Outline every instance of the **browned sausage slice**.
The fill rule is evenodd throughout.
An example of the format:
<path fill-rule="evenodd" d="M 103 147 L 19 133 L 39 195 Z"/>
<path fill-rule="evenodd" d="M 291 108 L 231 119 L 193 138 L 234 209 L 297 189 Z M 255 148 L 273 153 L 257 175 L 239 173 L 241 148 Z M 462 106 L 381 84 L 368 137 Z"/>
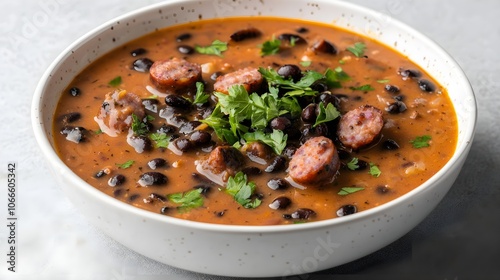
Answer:
<path fill-rule="evenodd" d="M 333 182 L 340 166 L 340 162 L 337 151 L 332 141 L 328 138 L 321 136 L 319 137 L 314 137 L 308 140 L 300 147 L 297 150 L 293 156 L 289 164 L 289 176 L 296 182 L 302 184 L 317 184 Z"/>
<path fill-rule="evenodd" d="M 234 85 L 243 85 L 247 91 L 247 92 L 251 93 L 258 90 L 262 84 L 263 78 L 261 74 L 257 68 L 247 67 L 218 77 L 214 85 L 214 90 L 220 92 L 227 94 L 230 87 Z"/>
<path fill-rule="evenodd" d="M 205 162 L 203 168 L 208 169 L 215 174 L 218 174 L 224 171 L 231 173 L 233 175 L 244 163 L 244 158 L 240 151 L 235 148 L 231 146 L 218 146 L 211 152 L 208 158 Z"/>
<path fill-rule="evenodd" d="M 173 59 L 157 61 L 150 67 L 150 78 L 155 87 L 161 90 L 174 90 L 181 88 L 185 88 L 194 85 L 195 82 L 201 80 L 201 66 L 198 64 L 189 62 L 183 59 L 175 58 L 171 58 Z"/>
<path fill-rule="evenodd" d="M 352 110 L 343 115 L 341 118 L 337 132 L 340 140 L 344 146 L 356 150 L 373 142 L 379 135 L 383 127 L 384 123 L 381 110 L 369 105 L 365 105 Z"/>

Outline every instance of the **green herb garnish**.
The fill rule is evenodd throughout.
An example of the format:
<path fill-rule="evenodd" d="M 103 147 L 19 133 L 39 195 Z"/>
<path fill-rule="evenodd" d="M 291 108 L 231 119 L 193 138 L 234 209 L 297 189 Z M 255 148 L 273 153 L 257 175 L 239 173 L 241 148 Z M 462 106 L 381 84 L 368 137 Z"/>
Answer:
<path fill-rule="evenodd" d="M 333 70 L 329 69 L 326 70 L 325 75 L 324 74 L 326 80 L 325 80 L 328 86 L 332 88 L 341 88 L 341 82 L 348 81 L 351 79 L 349 75 L 345 72 L 343 70 L 341 67 L 337 67 Z"/>
<path fill-rule="evenodd" d="M 254 194 L 256 186 L 254 182 L 247 182 L 247 175 L 240 171 L 233 177 L 229 177 L 226 187 L 226 193 L 232 195 L 236 201 L 241 205 L 246 208 L 257 208 L 261 203 L 261 199 L 256 198 L 252 201 L 250 197 Z"/>
<path fill-rule="evenodd" d="M 370 167 L 369 170 L 369 174 L 375 177 L 379 177 L 381 174 L 382 173 L 378 167 L 378 166 L 373 163 L 369 163 Z"/>
<path fill-rule="evenodd" d="M 354 46 L 347 47 L 347 50 L 354 54 L 357 57 L 362 57 L 364 54 L 365 48 L 366 50 L 366 46 L 364 43 L 358 42 L 353 45 Z"/>
<path fill-rule="evenodd" d="M 319 105 L 319 113 L 316 119 L 316 123 L 312 126 L 315 127 L 320 124 L 334 120 L 341 115 L 340 114 L 340 113 L 335 107 L 332 103 L 328 103 L 328 104 L 325 109 L 325 107 L 323 102 L 322 101 Z"/>
<path fill-rule="evenodd" d="M 369 84 L 367 84 L 357 87 L 349 87 L 349 89 L 353 90 L 366 91 L 364 92 L 368 91 L 371 91 L 376 89 L 374 88 Z"/>
<path fill-rule="evenodd" d="M 134 114 L 132 114 L 132 121 L 131 128 L 135 135 L 143 135 L 147 134 L 149 130 L 147 124 L 140 120 L 138 116 Z"/>
<path fill-rule="evenodd" d="M 201 195 L 202 189 L 195 189 L 190 191 L 184 192 L 176 193 L 168 195 L 168 199 L 174 203 L 179 204 L 181 205 L 176 208 L 181 212 L 185 212 L 190 210 L 194 208 L 201 207 L 203 204 L 203 196 Z"/>
<path fill-rule="evenodd" d="M 104 133 L 103 132 L 100 128 L 94 132 L 96 136 L 97 135 Z"/>
<path fill-rule="evenodd" d="M 387 83 L 391 80 L 387 79 L 382 79 L 375 81 L 378 83 L 385 84 L 383 83 Z"/>
<path fill-rule="evenodd" d="M 118 76 L 116 77 L 110 81 L 109 81 L 108 85 L 113 87 L 117 87 L 122 83 L 122 79 L 121 76 Z"/>
<path fill-rule="evenodd" d="M 158 148 L 167 148 L 169 144 L 171 137 L 164 133 L 153 133 L 150 135 L 151 141 L 152 139 L 155 143 L 155 147 Z"/>
<path fill-rule="evenodd" d="M 266 41 L 261 45 L 260 46 L 261 49 L 260 54 L 262 56 L 273 55 L 279 52 L 281 44 L 281 42 L 280 40 L 273 37 L 271 40 Z"/>
<path fill-rule="evenodd" d="M 343 196 L 354 193 L 360 191 L 364 190 L 364 188 L 362 187 L 343 187 L 338 193 L 338 194 Z"/>
<path fill-rule="evenodd" d="M 216 55 L 222 57 L 222 52 L 226 51 L 228 49 L 227 44 L 226 42 L 223 42 L 219 40 L 214 40 L 210 46 L 204 46 L 206 47 L 200 46 L 195 46 L 195 51 L 201 54 L 214 55 Z"/>
<path fill-rule="evenodd" d="M 358 159 L 359 158 L 353 157 L 350 162 L 347 163 L 347 165 L 348 169 L 353 170 L 355 170 L 359 168 Z"/>
<path fill-rule="evenodd" d="M 303 76 L 299 81 L 295 82 L 286 79 L 279 75 L 275 70 L 271 68 L 267 69 L 260 67 L 259 71 L 267 81 L 270 88 L 281 88 L 289 91 L 285 92 L 285 96 L 315 96 L 318 92 L 312 89 L 311 90 L 311 85 L 315 82 L 324 78 L 324 75 L 315 71 L 306 71 Z"/>
<path fill-rule="evenodd" d="M 204 84 L 200 82 L 196 82 L 196 89 L 197 89 L 194 101 L 191 103 L 196 104 L 203 104 L 207 102 L 210 96 L 209 94 L 205 93 L 204 92 Z"/>
<path fill-rule="evenodd" d="M 272 148 L 274 152 L 278 155 L 280 155 L 286 146 L 287 142 L 288 135 L 284 134 L 283 131 L 277 130 L 273 130 L 273 132 L 268 134 L 261 131 L 250 132 L 243 134 L 243 139 L 248 142 L 252 142 L 259 141 L 267 145 Z"/>
<path fill-rule="evenodd" d="M 311 65 L 312 61 L 303 61 L 299 62 L 303 67 L 309 67 Z"/>
<path fill-rule="evenodd" d="M 126 169 L 130 167 L 134 164 L 135 161 L 133 160 L 129 160 L 126 162 L 121 164 L 117 163 L 114 165 L 118 166 L 118 168 L 122 169 Z"/>
<path fill-rule="evenodd" d="M 430 140 L 432 139 L 430 135 L 422 135 L 424 136 L 419 136 L 415 138 L 416 139 L 410 141 L 414 148 L 418 148 L 429 147 L 430 145 Z"/>

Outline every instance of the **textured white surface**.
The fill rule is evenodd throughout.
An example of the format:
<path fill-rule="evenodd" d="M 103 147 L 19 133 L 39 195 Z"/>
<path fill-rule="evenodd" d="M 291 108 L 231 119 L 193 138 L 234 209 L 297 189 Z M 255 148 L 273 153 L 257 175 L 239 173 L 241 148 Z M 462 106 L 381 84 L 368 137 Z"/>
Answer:
<path fill-rule="evenodd" d="M 115 242 L 90 225 L 63 195 L 48 170 L 32 136 L 29 112 L 32 94 L 41 75 L 56 56 L 73 41 L 93 28 L 118 15 L 158 1 L 109 0 L 105 1 L 47 0 L 25 0 L 21 1 L 3 1 L 0 5 L 4 12 L 0 26 L 0 111 L 2 115 L 0 129 L 0 220 L 7 215 L 6 180 L 7 162 L 16 161 L 19 181 L 18 190 L 18 265 L 16 274 L 6 270 L 7 232 L 6 226 L 0 226 L 0 261 L 0 279 L 223 279 L 215 276 L 201 275 L 179 270 L 153 261 L 135 253 Z M 397 242 L 372 255 L 341 267 L 296 278 L 301 279 L 315 279 L 335 274 L 337 280 L 348 274 L 358 279 L 354 274 L 374 274 L 394 276 L 421 270 L 440 279 L 462 279 L 463 275 L 483 275 L 482 280 L 499 274 L 500 268 L 492 265 L 494 259 L 499 259 L 498 223 L 500 174 L 489 171 L 500 165 L 500 147 L 497 140 L 500 135 L 496 118 L 500 102 L 499 91 L 500 61 L 497 48 L 500 42 L 500 25 L 497 14 L 500 9 L 500 2 L 495 0 L 468 1 L 364 0 L 354 1 L 381 12 L 380 27 L 394 17 L 407 23 L 437 42 L 455 58 L 467 74 L 476 93 L 479 107 L 479 118 L 476 136 L 468 161 L 452 190 L 439 206 L 423 223 Z"/>

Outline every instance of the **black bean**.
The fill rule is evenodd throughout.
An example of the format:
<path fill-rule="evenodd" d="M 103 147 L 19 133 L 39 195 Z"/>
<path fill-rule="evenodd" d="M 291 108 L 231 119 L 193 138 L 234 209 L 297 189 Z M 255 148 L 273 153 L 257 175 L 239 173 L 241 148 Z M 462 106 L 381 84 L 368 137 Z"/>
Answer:
<path fill-rule="evenodd" d="M 396 114 L 401 113 L 407 110 L 407 107 L 405 103 L 401 101 L 397 101 L 395 102 L 390 104 L 385 110 L 391 114 Z"/>
<path fill-rule="evenodd" d="M 195 51 L 196 50 L 192 47 L 188 45 L 181 45 L 177 47 L 178 52 L 180 52 L 182 54 L 193 54 Z"/>
<path fill-rule="evenodd" d="M 225 212 L 226 211 L 228 210 L 223 210 L 221 211 L 217 211 L 213 213 L 218 217 L 220 217 L 224 216 Z"/>
<path fill-rule="evenodd" d="M 81 118 L 81 114 L 78 112 L 73 112 L 65 114 L 60 117 L 59 118 L 63 124 L 66 124 L 74 122 L 80 119 Z"/>
<path fill-rule="evenodd" d="M 170 94 L 165 97 L 165 103 L 170 106 L 180 109 L 186 110 L 191 108 L 191 102 L 188 100 L 178 95 L 174 94 Z"/>
<path fill-rule="evenodd" d="M 170 137 L 169 141 L 171 142 L 181 137 L 180 135 L 176 134 L 171 134 Z"/>
<path fill-rule="evenodd" d="M 398 147 L 400 147 L 396 141 L 391 139 L 387 139 L 382 143 L 382 147 L 387 150 L 395 150 L 400 148 Z"/>
<path fill-rule="evenodd" d="M 291 123 L 289 119 L 284 117 L 276 117 L 270 121 L 270 127 L 273 129 L 283 131 L 290 126 L 291 126 Z"/>
<path fill-rule="evenodd" d="M 330 91 L 325 91 L 316 97 L 317 103 L 323 102 L 325 106 L 325 107 L 329 104 L 333 104 L 338 110 L 340 106 L 340 100 L 337 96 L 333 95 Z"/>
<path fill-rule="evenodd" d="M 166 124 L 164 124 L 156 131 L 159 133 L 163 133 L 168 134 L 175 133 L 177 129 L 175 126 Z"/>
<path fill-rule="evenodd" d="M 394 93 L 392 94 L 398 93 L 400 92 L 400 88 L 397 86 L 389 84 L 386 84 L 384 87 L 385 91 L 389 93 Z"/>
<path fill-rule="evenodd" d="M 244 168 L 241 171 L 248 176 L 259 175 L 260 175 L 262 171 L 258 167 L 252 166 L 248 166 Z"/>
<path fill-rule="evenodd" d="M 218 77 L 223 75 L 223 73 L 219 71 L 214 72 L 212 75 L 211 73 L 210 79 L 214 81 L 216 81 Z"/>
<path fill-rule="evenodd" d="M 309 32 L 309 29 L 308 29 L 304 27 L 301 27 L 297 29 L 296 30 L 297 33 L 301 33 L 301 34 Z"/>
<path fill-rule="evenodd" d="M 133 50 L 130 52 L 131 56 L 135 57 L 138 56 L 142 55 L 148 52 L 147 51 L 147 50 L 143 48 L 139 48 L 134 50 Z"/>
<path fill-rule="evenodd" d="M 284 170 L 286 167 L 286 158 L 282 156 L 276 156 L 272 161 L 265 169 L 264 171 L 270 173 L 278 172 Z"/>
<path fill-rule="evenodd" d="M 142 72 L 149 72 L 149 70 L 153 64 L 154 62 L 151 60 L 147 58 L 139 58 L 133 62 L 132 67 L 135 71 Z"/>
<path fill-rule="evenodd" d="M 161 215 L 162 214 L 166 214 L 173 208 L 166 206 L 164 208 L 163 206 L 160 210 Z"/>
<path fill-rule="evenodd" d="M 299 81 L 302 77 L 302 73 L 300 68 L 296 65 L 292 64 L 286 64 L 282 66 L 277 70 L 277 73 L 285 79 L 289 80 L 290 79 L 291 79 L 295 82 Z"/>
<path fill-rule="evenodd" d="M 282 196 L 272 200 L 274 201 L 270 204 L 269 205 L 270 208 L 275 210 L 282 209 L 286 209 L 291 204 L 291 200 L 287 197 Z"/>
<path fill-rule="evenodd" d="M 131 202 L 132 202 L 139 198 L 141 196 L 138 194 L 133 194 L 129 196 L 128 201 Z"/>
<path fill-rule="evenodd" d="M 211 134 L 205 131 L 201 131 L 197 130 L 198 131 L 195 131 L 189 135 L 189 139 L 193 144 L 197 145 L 201 145 L 209 143 L 211 140 Z"/>
<path fill-rule="evenodd" d="M 301 134 L 301 133 L 300 129 L 294 126 L 290 126 L 285 129 L 284 133 L 288 135 L 288 141 L 293 140 L 297 140 L 300 138 Z"/>
<path fill-rule="evenodd" d="M 324 40 L 318 40 L 320 41 L 316 41 L 311 47 L 312 50 L 316 52 L 320 52 L 330 54 L 337 54 L 338 50 L 337 49 L 331 42 Z"/>
<path fill-rule="evenodd" d="M 201 126 L 201 122 L 197 121 L 189 121 L 189 122 L 182 124 L 179 128 L 179 132 L 185 134 L 185 135 L 189 134 L 195 130 L 200 124 Z"/>
<path fill-rule="evenodd" d="M 156 99 L 144 99 L 143 98 L 142 103 L 146 109 L 155 113 L 159 112 L 158 111 L 158 107 L 159 101 Z"/>
<path fill-rule="evenodd" d="M 163 174 L 158 172 L 147 172 L 142 174 L 141 173 L 138 183 L 143 187 L 155 185 L 163 185 L 167 183 L 168 182 L 168 178 Z"/>
<path fill-rule="evenodd" d="M 307 41 L 300 36 L 295 34 L 287 33 L 282 33 L 284 34 L 280 34 L 277 38 L 282 41 L 289 42 L 291 45 L 292 39 L 294 43 L 295 44 L 305 44 L 306 42 Z"/>
<path fill-rule="evenodd" d="M 401 68 L 398 70 L 398 74 L 405 80 L 409 78 L 417 78 L 421 76 L 421 75 L 420 71 L 412 69 L 405 69 Z"/>
<path fill-rule="evenodd" d="M 116 188 L 118 189 L 114 189 L 113 194 L 114 197 L 118 197 L 121 196 L 124 190 L 120 188 Z"/>
<path fill-rule="evenodd" d="M 323 136 L 328 137 L 329 133 L 328 125 L 325 123 L 321 123 L 312 129 L 314 129 L 314 135 L 317 136 Z"/>
<path fill-rule="evenodd" d="M 390 190 L 388 186 L 386 185 L 381 185 L 376 187 L 376 192 L 380 194 L 385 194 L 389 192 Z"/>
<path fill-rule="evenodd" d="M 292 144 L 288 144 L 285 148 L 282 153 L 282 155 L 290 159 L 292 158 L 298 148 L 298 147 Z"/>
<path fill-rule="evenodd" d="M 161 202 L 165 202 L 167 200 L 165 196 L 154 193 L 151 193 L 149 196 L 150 198 Z"/>
<path fill-rule="evenodd" d="M 397 95 L 393 97 L 395 99 L 393 100 L 399 101 L 403 101 L 405 98 L 405 96 L 403 95 Z"/>
<path fill-rule="evenodd" d="M 249 28 L 237 31 L 234 33 L 230 35 L 231 40 L 235 41 L 236 42 L 242 41 L 248 39 L 260 37 L 261 33 L 258 29 L 251 27 Z"/>
<path fill-rule="evenodd" d="M 188 122 L 188 121 L 185 117 L 175 115 L 177 116 L 172 116 L 172 117 L 168 119 L 169 123 L 177 127 L 180 127 Z"/>
<path fill-rule="evenodd" d="M 348 159 L 351 155 L 348 151 L 341 149 L 337 149 L 337 154 L 338 152 L 339 159 L 344 160 Z"/>
<path fill-rule="evenodd" d="M 85 141 L 85 137 L 86 129 L 82 127 L 68 126 L 64 126 L 60 131 L 61 134 L 65 135 L 67 140 L 77 143 L 83 142 Z"/>
<path fill-rule="evenodd" d="M 328 85 L 326 83 L 322 82 L 315 82 L 311 85 L 311 89 L 315 90 L 316 91 L 321 92 L 328 91 L 329 89 Z"/>
<path fill-rule="evenodd" d="M 182 34 L 181 34 L 176 37 L 176 41 L 179 42 L 181 42 L 189 39 L 193 36 L 189 33 L 184 33 Z"/>
<path fill-rule="evenodd" d="M 302 121 L 306 123 L 315 123 L 316 119 L 316 109 L 317 105 L 313 103 L 312 103 L 308 105 L 302 110 L 301 117 Z"/>
<path fill-rule="evenodd" d="M 132 135 L 127 139 L 127 143 L 133 147 L 137 153 L 141 153 L 145 151 L 149 151 L 152 150 L 152 143 L 150 139 L 146 136 L 142 135 Z"/>
<path fill-rule="evenodd" d="M 205 184 L 213 184 L 213 182 L 205 177 L 206 176 L 201 175 L 198 173 L 192 173 L 191 176 L 195 181 Z"/>
<path fill-rule="evenodd" d="M 156 158 L 151 160 L 147 163 L 150 168 L 154 170 L 155 169 L 163 167 L 167 165 L 167 161 L 165 159 L 161 158 Z"/>
<path fill-rule="evenodd" d="M 359 170 L 365 170 L 369 167 L 369 163 L 367 161 L 360 159 L 358 159 L 357 163 L 357 167 L 351 170 L 361 171 Z"/>
<path fill-rule="evenodd" d="M 68 92 L 68 93 L 74 97 L 79 96 L 81 94 L 81 90 L 80 89 L 76 87 L 73 87 L 69 89 Z"/>
<path fill-rule="evenodd" d="M 419 87 L 422 91 L 432 93 L 430 92 L 434 92 L 436 90 L 436 86 L 431 82 L 428 80 L 424 79 L 420 79 L 418 82 Z"/>
<path fill-rule="evenodd" d="M 105 176 L 106 175 L 107 175 L 105 171 L 103 170 L 101 170 L 97 172 L 94 176 L 96 178 L 100 178 Z"/>
<path fill-rule="evenodd" d="M 204 108 L 198 108 L 196 116 L 196 119 L 200 120 L 208 118 L 213 112 L 214 108 L 212 107 L 206 107 Z"/>
<path fill-rule="evenodd" d="M 176 148 L 183 152 L 185 152 L 193 148 L 193 144 L 187 139 L 183 138 L 179 138 L 173 141 L 173 142 Z"/>
<path fill-rule="evenodd" d="M 126 180 L 125 176 L 120 174 L 118 174 L 112 177 L 108 180 L 108 185 L 112 187 L 118 186 L 123 184 Z"/>
<path fill-rule="evenodd" d="M 307 219 L 316 215 L 315 211 L 312 210 L 307 208 L 299 208 L 294 212 L 290 214 L 290 217 L 294 219 Z"/>
<path fill-rule="evenodd" d="M 343 206 L 342 206 L 336 213 L 338 217 L 340 217 L 353 214 L 357 212 L 357 210 L 356 206 L 348 204 Z"/>
<path fill-rule="evenodd" d="M 268 181 L 267 184 L 268 187 L 273 190 L 283 190 L 287 189 L 290 185 L 287 181 L 281 178 L 273 178 Z"/>
<path fill-rule="evenodd" d="M 197 185 L 192 188 L 200 190 L 202 191 L 200 193 L 204 195 L 207 195 L 211 190 L 212 189 L 210 185 L 206 184 L 199 184 L 201 185 Z"/>

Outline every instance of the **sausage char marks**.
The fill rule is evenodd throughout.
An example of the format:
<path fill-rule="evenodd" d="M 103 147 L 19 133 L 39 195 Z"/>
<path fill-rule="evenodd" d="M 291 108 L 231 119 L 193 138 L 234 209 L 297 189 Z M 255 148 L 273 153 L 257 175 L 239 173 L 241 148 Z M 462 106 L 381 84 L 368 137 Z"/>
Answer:
<path fill-rule="evenodd" d="M 214 90 L 223 93 L 228 94 L 229 88 L 234 85 L 242 85 L 249 93 L 254 92 L 259 90 L 263 82 L 263 78 L 261 74 L 257 68 L 247 67 L 218 77 L 214 85 Z"/>
<path fill-rule="evenodd" d="M 340 120 L 337 133 L 340 140 L 345 147 L 355 150 L 368 145 L 375 141 L 381 133 L 384 123 L 381 110 L 369 105 L 363 105 L 344 114 Z"/>
<path fill-rule="evenodd" d="M 193 86 L 196 82 L 201 80 L 201 66 L 198 64 L 189 62 L 183 59 L 175 58 L 166 60 L 162 60 L 154 62 L 150 69 L 150 78 L 155 87 L 161 90 L 170 91 L 187 88 Z"/>
<path fill-rule="evenodd" d="M 300 184 L 320 184 L 333 182 L 340 166 L 340 160 L 336 148 L 331 140 L 323 136 L 310 138 L 302 146 L 298 148 L 289 163 L 289 176 L 296 182 Z"/>

